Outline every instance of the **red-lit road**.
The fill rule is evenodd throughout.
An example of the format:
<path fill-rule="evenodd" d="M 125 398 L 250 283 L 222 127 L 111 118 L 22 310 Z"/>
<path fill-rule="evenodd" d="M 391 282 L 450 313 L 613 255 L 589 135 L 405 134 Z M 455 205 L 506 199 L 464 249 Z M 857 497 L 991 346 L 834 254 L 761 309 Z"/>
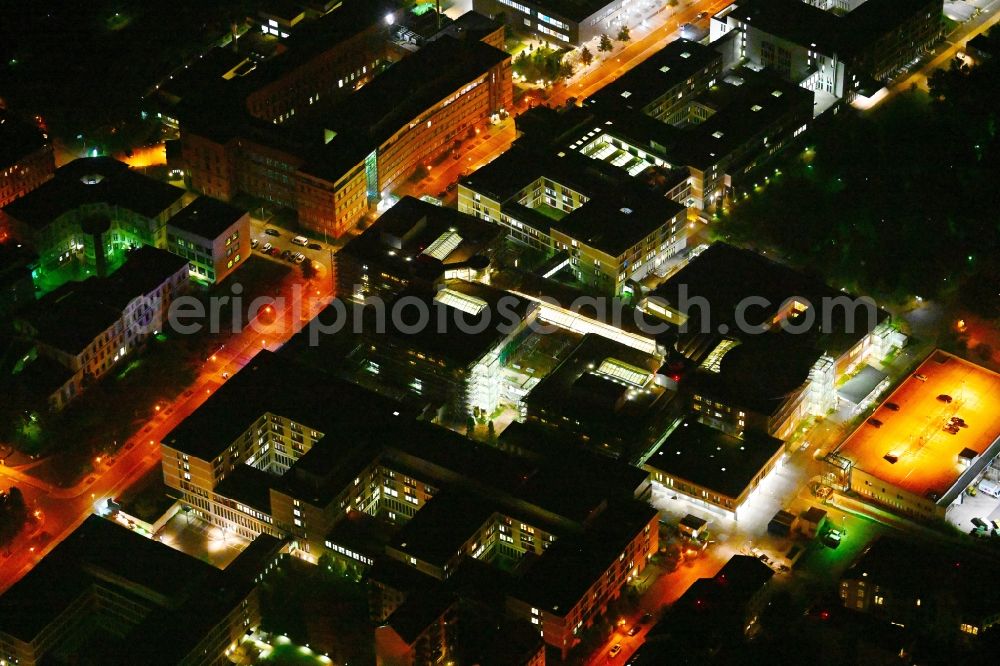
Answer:
<path fill-rule="evenodd" d="M 23 534 L 11 548 L 11 554 L 0 561 L 0 593 L 11 586 L 95 510 L 95 502 L 118 495 L 160 462 L 159 441 L 197 408 L 224 382 L 243 367 L 263 348 L 274 350 L 290 338 L 295 331 L 294 320 L 302 326 L 331 300 L 330 279 L 322 268 L 320 274 L 306 286 L 297 271 L 288 277 L 278 293 L 285 298 L 271 321 L 258 316 L 253 324 L 238 333 L 220 337 L 220 347 L 204 364 L 195 381 L 173 401 L 161 403 L 157 414 L 124 445 L 108 465 L 107 461 L 95 465 L 98 469 L 72 489 L 55 489 L 12 468 L 0 467 L 0 475 L 5 476 L 3 487 L 13 484 L 26 487 L 26 496 L 31 506 L 40 508 L 44 517 L 42 528 L 51 538 L 43 544 Z"/>
<path fill-rule="evenodd" d="M 594 62 L 589 66 L 580 70 L 566 81 L 555 84 L 547 96 L 542 96 L 551 107 L 563 104 L 571 97 L 583 100 L 643 61 L 678 37 L 674 35 L 681 25 L 695 22 L 696 17 L 701 11 L 713 15 L 732 4 L 732 0 L 701 0 L 686 7 L 668 8 L 646 20 L 647 27 L 637 26 L 631 30 L 632 40 L 621 49 L 602 55 L 590 44 L 590 49 L 594 54 Z M 707 18 L 697 24 L 701 27 L 707 27 Z"/>

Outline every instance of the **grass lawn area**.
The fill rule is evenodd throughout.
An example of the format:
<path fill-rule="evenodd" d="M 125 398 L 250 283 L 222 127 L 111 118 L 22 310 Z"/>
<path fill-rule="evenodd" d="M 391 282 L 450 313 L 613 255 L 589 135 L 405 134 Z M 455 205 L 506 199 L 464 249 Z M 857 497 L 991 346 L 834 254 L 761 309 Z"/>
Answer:
<path fill-rule="evenodd" d="M 266 665 L 271 666 L 328 666 L 332 662 L 306 648 L 289 643 L 275 645 L 272 652 L 266 657 L 259 659 L 256 663 L 262 666 Z"/>
<path fill-rule="evenodd" d="M 556 221 L 562 219 L 567 213 L 560 209 L 555 208 L 545 204 L 542 204 L 534 208 L 534 210 Z"/>

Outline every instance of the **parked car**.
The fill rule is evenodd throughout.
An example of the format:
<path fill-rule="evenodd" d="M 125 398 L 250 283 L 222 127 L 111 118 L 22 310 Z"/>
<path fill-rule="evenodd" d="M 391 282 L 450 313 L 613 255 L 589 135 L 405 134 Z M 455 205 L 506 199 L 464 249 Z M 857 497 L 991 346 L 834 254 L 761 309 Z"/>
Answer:
<path fill-rule="evenodd" d="M 914 378 L 922 382 L 926 382 L 927 380 L 927 376 L 921 373 L 914 374 Z"/>
<path fill-rule="evenodd" d="M 939 394 L 936 399 L 941 402 L 948 404 L 950 404 L 953 400 L 952 396 L 945 394 Z"/>
<path fill-rule="evenodd" d="M 877 428 L 880 428 L 883 424 L 884 423 L 880 420 L 875 418 L 871 418 L 867 420 L 869 424 Z"/>
<path fill-rule="evenodd" d="M 622 648 L 620 644 L 614 644 L 609 651 L 608 656 L 611 657 L 615 657 L 621 652 Z"/>
<path fill-rule="evenodd" d="M 289 260 L 293 259 L 293 255 L 291 251 L 286 249 L 286 250 L 281 251 L 280 255 L 282 259 Z"/>
<path fill-rule="evenodd" d="M 263 246 L 263 252 L 268 253 L 273 249 L 273 245 L 269 242 Z"/>
<path fill-rule="evenodd" d="M 308 244 L 308 248 L 312 250 L 322 250 L 323 248 L 321 244 L 314 242 Z"/>
<path fill-rule="evenodd" d="M 255 249 L 257 248 L 259 244 L 259 240 L 257 239 L 252 239 L 251 242 L 251 249 Z"/>
<path fill-rule="evenodd" d="M 457 187 L 457 182 L 452 182 L 447 186 L 446 191 L 450 192 L 454 191 Z"/>
<path fill-rule="evenodd" d="M 653 617 L 652 613 L 645 613 L 639 620 L 640 624 L 647 624 L 652 621 Z M 997 525 L 1000 527 L 1000 524 Z"/>
<path fill-rule="evenodd" d="M 293 259 L 296 264 L 300 264 L 304 262 L 306 258 L 302 253 L 296 253 L 293 255 Z"/>
<path fill-rule="evenodd" d="M 291 242 L 294 244 L 305 247 L 308 246 L 308 239 L 304 236 L 299 235 L 292 238 Z"/>
<path fill-rule="evenodd" d="M 280 250 L 276 247 L 271 247 L 267 252 L 268 256 L 276 257 L 280 255 Z"/>
<path fill-rule="evenodd" d="M 898 404 L 894 402 L 888 402 L 884 404 L 886 408 L 892 411 L 899 411 L 900 408 Z"/>
<path fill-rule="evenodd" d="M 280 232 L 275 229 L 271 228 L 268 228 L 264 230 L 264 234 L 275 237 L 280 237 Z"/>
<path fill-rule="evenodd" d="M 637 625 L 632 626 L 627 633 L 628 636 L 633 637 L 637 635 L 641 630 L 641 626 Z"/>

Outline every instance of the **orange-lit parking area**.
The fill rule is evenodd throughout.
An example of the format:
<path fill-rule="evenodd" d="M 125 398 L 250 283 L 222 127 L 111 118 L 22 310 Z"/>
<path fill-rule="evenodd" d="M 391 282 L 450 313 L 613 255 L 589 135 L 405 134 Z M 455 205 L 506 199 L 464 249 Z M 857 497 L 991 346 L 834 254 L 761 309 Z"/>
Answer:
<path fill-rule="evenodd" d="M 907 513 L 943 515 L 948 505 L 964 498 L 962 492 L 953 488 L 959 480 L 971 483 L 980 475 L 971 476 L 973 471 L 986 469 L 989 465 L 982 455 L 989 450 L 989 456 L 995 455 L 994 445 L 1000 435 L 1000 375 L 942 351 L 934 351 L 875 411 L 840 447 L 837 453 L 852 462 L 851 488 L 859 494 Z"/>

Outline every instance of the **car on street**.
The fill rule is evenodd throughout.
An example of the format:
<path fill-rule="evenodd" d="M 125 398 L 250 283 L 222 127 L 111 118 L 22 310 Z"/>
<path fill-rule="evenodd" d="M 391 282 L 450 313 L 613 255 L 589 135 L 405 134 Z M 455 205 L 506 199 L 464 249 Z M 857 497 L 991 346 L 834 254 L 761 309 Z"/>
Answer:
<path fill-rule="evenodd" d="M 308 244 L 308 248 L 312 250 L 322 250 L 323 248 L 321 244 L 314 242 Z"/>
<path fill-rule="evenodd" d="M 829 530 L 824 536 L 822 540 L 823 544 L 832 549 L 838 548 L 843 537 L 842 531 L 834 528 Z"/>
<path fill-rule="evenodd" d="M 259 240 L 257 239 L 252 239 L 251 242 L 251 249 L 255 249 L 257 248 L 259 244 Z"/>
<path fill-rule="evenodd" d="M 271 228 L 268 228 L 264 230 L 264 234 L 268 235 L 269 236 L 278 237 L 280 236 L 280 232 L 275 229 Z"/>
<path fill-rule="evenodd" d="M 621 651 L 623 647 L 619 644 L 615 644 L 610 648 L 608 655 L 610 657 L 616 657 Z"/>

